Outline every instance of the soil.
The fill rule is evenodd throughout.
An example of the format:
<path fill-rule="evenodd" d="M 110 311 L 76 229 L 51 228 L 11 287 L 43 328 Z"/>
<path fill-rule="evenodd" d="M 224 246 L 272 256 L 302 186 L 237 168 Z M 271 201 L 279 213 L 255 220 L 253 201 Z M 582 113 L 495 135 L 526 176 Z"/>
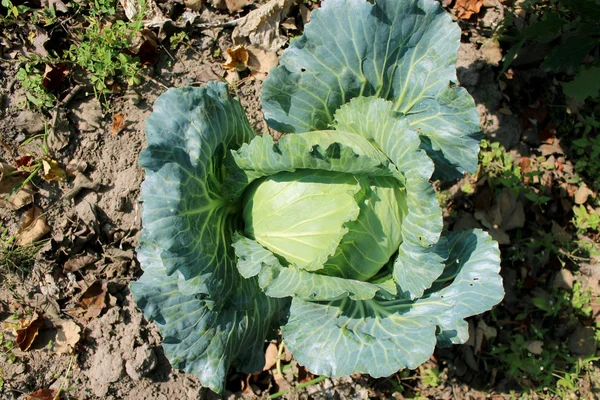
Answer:
<path fill-rule="evenodd" d="M 152 111 L 152 104 L 167 88 L 200 84 L 227 76 L 222 67 L 223 57 L 216 55 L 215 48 L 223 54 L 232 45 L 231 28 L 213 28 L 192 32 L 190 46 L 179 46 L 175 52 L 161 51 L 159 61 L 147 70 L 148 78 L 124 94 L 112 96 L 102 105 L 92 93 L 81 90 L 65 105 L 68 145 L 51 153 L 61 166 L 86 164 L 81 173 L 94 184 L 94 188 L 84 188 L 70 198 L 63 197 L 74 185 L 76 177 L 71 175 L 62 181 L 35 180 L 35 202 L 46 214 L 50 232 L 44 246 L 37 255 L 33 272 L 23 279 L 13 276 L 0 286 L 0 317 L 6 327 L 12 314 L 24 315 L 32 309 L 45 316 L 39 337 L 28 351 L 15 350 L 16 362 L 0 358 L 4 387 L 0 392 L 1 399 L 25 399 L 30 393 L 43 388 L 61 389 L 74 399 L 210 399 L 216 396 L 200 386 L 196 377 L 172 369 L 161 348 L 161 336 L 154 324 L 147 322 L 132 300 L 128 284 L 142 275 L 135 254 L 141 222 L 140 186 L 145 176 L 137 160 L 145 145 L 144 122 Z M 489 28 L 504 16 L 504 5 L 490 1 L 476 23 L 463 24 L 463 35 L 457 61 L 458 83 L 466 88 L 475 99 L 486 139 L 500 142 L 506 151 L 527 157 L 542 144 L 525 136 L 519 116 L 509 111 L 515 98 L 507 99 L 504 81 L 499 81 L 497 53 L 482 50 L 489 37 Z M 491 390 L 479 391 L 490 384 L 490 373 L 483 370 L 474 342 L 446 350 L 438 350 L 430 362 L 439 367 L 447 381 L 445 385 L 415 391 L 431 398 L 450 399 L 501 398 L 512 389 L 521 390 L 511 379 L 498 379 Z M 27 152 L 17 148 L 24 138 L 43 131 L 50 117 L 19 107 L 25 97 L 24 90 L 11 82 L 16 73 L 17 64 L 2 64 L 6 67 L 0 74 L 0 96 L 3 100 L 0 124 L 0 160 L 11 162 Z M 374 379 L 358 375 L 346 378 L 330 379 L 289 394 L 287 398 L 346 399 L 391 398 L 390 379 Z M 269 130 L 262 118 L 260 100 L 261 81 L 235 72 L 240 82 L 236 90 L 250 122 L 257 133 Z M 446 210 L 448 229 L 490 228 L 459 191 L 465 180 L 444 189 L 455 195 L 454 210 Z M 241 375 L 232 370 L 224 398 L 261 396 L 272 386 L 271 378 Z M 105 289 L 104 304 L 95 316 L 68 315 L 67 311 L 75 308 L 88 288 L 94 284 Z M 75 321 L 70 333 L 79 337 L 62 354 L 53 348 L 62 339 L 40 341 L 44 332 L 59 328 L 66 321 Z M 10 234 L 17 232 L 23 211 L 1 210 L 0 221 Z M 507 287 L 506 305 L 519 303 L 515 270 L 503 271 Z M 111 133 L 116 114 L 125 116 L 126 127 L 115 134 Z M 496 239 L 503 240 L 509 229 L 492 231 Z M 591 335 L 581 326 L 576 333 L 586 341 Z M 472 332 L 481 327 L 479 318 L 470 320 Z M 214 21 L 221 22 L 227 18 L 213 9 Z M 26 147 L 35 153 L 41 144 L 34 141 Z M 572 276 L 561 279 L 562 285 L 573 286 Z M 590 276 L 599 268 L 592 262 Z M 509 251 L 510 236 L 502 251 Z"/>

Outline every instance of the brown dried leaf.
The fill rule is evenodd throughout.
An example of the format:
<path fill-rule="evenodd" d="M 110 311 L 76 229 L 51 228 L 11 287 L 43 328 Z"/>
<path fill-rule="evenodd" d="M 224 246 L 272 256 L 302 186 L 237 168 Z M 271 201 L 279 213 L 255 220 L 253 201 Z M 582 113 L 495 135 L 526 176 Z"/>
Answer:
<path fill-rule="evenodd" d="M 49 54 L 45 47 L 45 43 L 49 41 L 49 37 L 47 33 L 41 28 L 35 25 L 29 25 L 28 28 L 30 29 L 28 38 L 33 48 L 33 52 L 38 55 L 44 58 L 49 56 Z"/>
<path fill-rule="evenodd" d="M 279 57 L 274 51 L 266 51 L 255 46 L 250 46 L 247 48 L 248 54 L 248 67 L 252 73 L 252 75 L 261 80 L 265 79 L 272 68 L 274 68 L 279 63 Z"/>
<path fill-rule="evenodd" d="M 63 266 L 63 273 L 69 273 L 74 272 L 93 264 L 100 259 L 97 253 L 89 250 L 81 254 L 76 256 L 66 261 Z"/>
<path fill-rule="evenodd" d="M 53 389 L 42 389 L 32 392 L 31 394 L 27 395 L 26 400 L 58 400 L 62 399 L 62 397 L 57 390 Z"/>
<path fill-rule="evenodd" d="M 265 353 L 265 365 L 262 371 L 266 371 L 271 369 L 275 365 L 277 361 L 278 351 L 278 347 L 276 343 L 271 342 L 268 346 Z"/>
<path fill-rule="evenodd" d="M 275 52 L 287 43 L 288 39 L 284 36 L 280 35 L 280 22 L 285 19 L 289 12 L 291 7 L 295 4 L 295 0 L 272 0 L 257 9 L 252 11 L 242 18 L 232 33 L 232 38 L 235 45 L 254 45 L 263 49 Z"/>
<path fill-rule="evenodd" d="M 42 82 L 43 86 L 47 89 L 52 90 L 59 89 L 60 85 L 64 79 L 69 73 L 68 67 L 66 63 L 59 63 L 52 65 L 46 64 Z"/>
<path fill-rule="evenodd" d="M 17 168 L 25 166 L 27 167 L 32 165 L 33 160 L 34 160 L 32 156 L 26 155 L 19 158 L 15 161 L 15 166 L 16 164 Z"/>
<path fill-rule="evenodd" d="M 248 68 L 248 62 L 249 56 L 248 52 L 243 45 L 239 45 L 233 48 L 228 48 L 226 51 L 226 61 L 222 65 L 223 69 L 231 70 L 242 71 Z"/>
<path fill-rule="evenodd" d="M 82 293 L 76 306 L 73 308 L 66 311 L 69 315 L 87 320 L 98 317 L 106 306 L 107 285 L 105 281 L 97 280 Z"/>
<path fill-rule="evenodd" d="M 46 221 L 46 217 L 42 212 L 41 208 L 40 208 L 35 205 L 25 212 L 22 217 L 22 223 L 20 228 L 15 237 L 17 245 L 25 246 L 40 240 L 44 236 L 51 230 Z"/>
<path fill-rule="evenodd" d="M 57 161 L 47 156 L 42 158 L 43 173 L 43 177 L 46 181 L 61 180 L 66 179 L 66 173 L 59 165 Z"/>
<path fill-rule="evenodd" d="M 483 3 L 483 0 L 457 0 L 453 8 L 457 10 L 457 17 L 466 20 L 470 19 L 473 14 L 479 13 Z"/>
<path fill-rule="evenodd" d="M 578 204 L 582 204 L 586 203 L 589 196 L 593 196 L 594 192 L 588 188 L 586 184 L 582 183 L 579 187 L 575 193 L 574 198 L 575 203 Z"/>
<path fill-rule="evenodd" d="M 115 135 L 121 132 L 125 127 L 126 126 L 125 121 L 125 116 L 121 113 L 116 113 L 113 117 L 113 119 L 111 129 L 111 134 Z"/>
<path fill-rule="evenodd" d="M 27 183 L 14 193 L 12 193 L 14 189 L 22 185 L 28 174 L 16 170 L 15 168 L 8 164 L 0 163 L 0 206 L 12 209 L 13 210 L 17 210 L 33 202 L 33 193 L 32 186 L 28 183 Z M 6 199 L 4 198 L 10 196 Z"/>
<path fill-rule="evenodd" d="M 79 341 L 81 329 L 74 321 L 60 320 L 53 322 L 56 329 L 56 335 L 53 341 L 53 346 L 52 350 L 57 353 L 71 353 Z"/>
<path fill-rule="evenodd" d="M 42 316 L 34 312 L 29 319 L 21 322 L 21 329 L 17 329 L 17 335 L 16 342 L 21 351 L 27 351 L 31 346 L 33 342 L 37 336 L 40 328 L 43 322 Z"/>

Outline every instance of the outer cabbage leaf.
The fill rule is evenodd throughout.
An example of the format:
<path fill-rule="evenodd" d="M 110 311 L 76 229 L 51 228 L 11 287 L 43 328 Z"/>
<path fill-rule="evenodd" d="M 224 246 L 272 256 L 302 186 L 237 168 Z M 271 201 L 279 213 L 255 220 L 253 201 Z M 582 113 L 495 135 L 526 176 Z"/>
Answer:
<path fill-rule="evenodd" d="M 270 126 L 283 132 L 302 132 L 326 128 L 333 121 L 336 110 L 355 97 L 376 96 L 392 101 L 394 110 L 410 117 L 409 122 L 424 138 L 424 148 L 436 164 L 436 178 L 453 179 L 462 176 L 464 171 L 475 172 L 479 138 L 478 115 L 473 101 L 464 89 L 450 87 L 451 82 L 456 82 L 455 62 L 460 39 L 460 30 L 438 3 L 431 0 L 379 0 L 373 5 L 363 0 L 327 0 L 320 9 L 313 12 L 302 36 L 294 40 L 282 55 L 279 65 L 264 82 L 262 96 L 266 119 Z M 450 139 L 453 145 L 446 146 Z"/>
<path fill-rule="evenodd" d="M 358 134 L 370 140 L 384 152 L 404 175 L 407 194 L 407 214 L 402 223 L 402 241 L 394 268 L 394 278 L 403 293 L 410 298 L 419 298 L 442 272 L 447 255 L 447 249 L 444 241 L 438 241 L 442 230 L 442 212 L 429 179 L 433 171 L 433 162 L 419 146 L 418 135 L 401 115 L 393 110 L 393 104 L 383 99 L 362 97 L 354 99 L 340 108 L 335 115 L 335 125 L 338 129 Z"/>
<path fill-rule="evenodd" d="M 257 136 L 248 144 L 244 144 L 237 150 L 232 152 L 232 161 L 229 166 L 231 171 L 225 182 L 229 198 L 237 200 L 250 183 L 258 178 L 286 171 L 292 172 L 298 169 L 307 169 L 340 172 L 350 174 L 366 174 L 376 176 L 395 176 L 402 184 L 404 180 L 395 167 L 383 153 L 362 137 L 353 133 L 329 130 L 290 135 L 283 135 L 276 144 L 270 135 Z"/>
<path fill-rule="evenodd" d="M 285 302 L 267 297 L 261 292 L 255 279 L 247 280 L 239 275 L 231 242 L 233 233 L 238 228 L 240 207 L 227 201 L 222 194 L 221 185 L 225 172 L 223 162 L 229 148 L 236 148 L 254 136 L 240 105 L 229 96 L 225 84 L 211 83 L 202 88 L 185 88 L 169 90 L 156 101 L 154 111 L 147 121 L 147 149 L 142 152 L 139 163 L 146 169 L 146 180 L 142 186 L 143 226 L 138 253 L 144 274 L 139 281 L 131 285 L 134 298 L 147 317 L 156 321 L 165 339 L 165 350 L 173 365 L 200 376 L 202 384 L 217 392 L 222 392 L 226 372 L 232 363 L 254 372 L 263 360 L 260 352 L 249 348 L 260 348 L 272 323 L 277 324 L 279 310 L 285 307 Z"/>
<path fill-rule="evenodd" d="M 218 393 L 222 393 L 229 367 L 234 364 L 241 370 L 249 373 L 261 370 L 265 363 L 263 347 L 265 338 L 273 334 L 271 322 L 276 326 L 279 319 L 283 319 L 288 306 L 284 300 L 270 298 L 264 295 L 257 286 L 256 279 L 247 280 L 243 279 L 237 281 L 237 289 L 245 298 L 238 305 L 234 302 L 226 307 L 215 309 L 214 299 L 197 295 L 189 295 L 181 293 L 176 275 L 167 275 L 157 248 L 143 242 L 138 250 L 138 258 L 145 271 L 142 277 L 136 282 L 131 282 L 131 289 L 138 306 L 143 311 L 146 318 L 155 321 L 164 339 L 162 344 L 166 355 L 173 367 L 197 375 L 202 385 Z"/>
<path fill-rule="evenodd" d="M 378 293 L 388 297 L 396 294 L 393 287 L 349 279 L 328 276 L 310 272 L 290 266 L 284 267 L 273 253 L 263 247 L 255 241 L 236 233 L 233 244 L 238 258 L 238 268 L 243 277 L 248 278 L 258 276 L 259 285 L 268 296 L 277 298 L 294 297 L 301 299 L 318 301 L 325 300 L 333 300 L 345 297 L 355 300 L 371 299 Z"/>
<path fill-rule="evenodd" d="M 433 352 L 438 334 L 440 343 L 463 343 L 467 340 L 465 318 L 489 310 L 503 298 L 502 280 L 499 274 L 500 255 L 497 244 L 484 232 L 478 230 L 458 233 L 448 233 L 447 238 L 450 254 L 446 264 L 451 284 L 440 289 L 442 282 L 436 283 L 436 291 L 426 292 L 422 298 L 413 301 L 401 299 L 388 301 L 375 298 L 368 300 L 354 301 L 348 298 L 329 302 L 318 302 L 293 299 L 289 319 L 281 329 L 286 344 L 300 364 L 305 366 L 313 373 L 334 376 L 348 375 L 354 373 L 367 373 L 374 377 L 387 376 L 402 368 L 415 368 L 427 360 Z"/>

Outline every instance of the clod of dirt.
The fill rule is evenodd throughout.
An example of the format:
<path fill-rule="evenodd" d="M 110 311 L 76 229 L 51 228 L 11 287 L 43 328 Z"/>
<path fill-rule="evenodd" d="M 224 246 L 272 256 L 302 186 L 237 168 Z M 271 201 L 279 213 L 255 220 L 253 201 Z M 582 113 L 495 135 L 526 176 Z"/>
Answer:
<path fill-rule="evenodd" d="M 133 357 L 128 360 L 125 365 L 126 372 L 133 380 L 137 381 L 146 376 L 156 368 L 157 364 L 157 359 L 154 351 L 147 344 L 143 344 L 135 349 L 134 352 Z"/>
<path fill-rule="evenodd" d="M 45 127 L 44 121 L 40 115 L 35 113 L 30 110 L 24 110 L 18 114 L 18 115 L 14 120 L 14 125 L 17 130 L 22 131 L 28 134 L 33 135 L 40 133 L 44 131 Z"/>
<path fill-rule="evenodd" d="M 570 336 L 567 343 L 567 346 L 570 352 L 577 356 L 585 357 L 592 356 L 596 351 L 595 331 L 593 327 L 588 327 L 578 326 Z"/>
<path fill-rule="evenodd" d="M 119 381 L 125 372 L 124 360 L 111 343 L 105 343 L 98 347 L 96 352 L 92 356 L 90 360 L 90 368 L 83 373 L 91 380 L 92 389 L 96 395 L 101 398 L 105 397 L 109 389 L 110 384 Z"/>
<path fill-rule="evenodd" d="M 103 116 L 100 103 L 95 99 L 83 102 L 80 107 L 73 108 L 73 118 L 77 125 L 78 131 L 94 131 L 100 129 Z"/>
<path fill-rule="evenodd" d="M 47 139 L 47 143 L 50 149 L 56 152 L 60 151 L 69 144 L 70 134 L 69 122 L 63 109 L 59 108 L 54 110 Z"/>
<path fill-rule="evenodd" d="M 480 49 L 482 55 L 485 61 L 489 64 L 494 66 L 498 66 L 501 61 L 503 57 L 502 50 L 501 50 L 499 42 L 493 39 L 486 39 L 483 43 Z"/>
<path fill-rule="evenodd" d="M 64 195 L 64 199 L 70 199 L 75 197 L 81 190 L 85 189 L 89 189 L 95 191 L 99 189 L 100 183 L 92 181 L 83 174 L 79 172 L 76 175 L 75 179 L 73 183 L 73 187 Z"/>

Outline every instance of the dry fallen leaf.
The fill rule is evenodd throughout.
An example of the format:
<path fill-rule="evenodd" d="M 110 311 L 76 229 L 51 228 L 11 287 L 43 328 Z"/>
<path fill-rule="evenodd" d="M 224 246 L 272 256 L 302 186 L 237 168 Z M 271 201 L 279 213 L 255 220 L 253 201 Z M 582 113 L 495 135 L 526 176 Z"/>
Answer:
<path fill-rule="evenodd" d="M 50 231 L 50 227 L 47 225 L 46 218 L 39 207 L 35 205 L 25 212 L 22 217 L 22 223 L 20 228 L 15 237 L 17 245 L 25 246 L 38 241 Z"/>
<path fill-rule="evenodd" d="M 13 210 L 17 210 L 33 202 L 33 193 L 32 186 L 28 183 L 22 185 L 28 174 L 16 170 L 15 168 L 8 164 L 0 163 L 0 206 L 12 209 Z M 17 191 L 13 193 L 14 189 L 20 186 L 23 185 Z"/>
<path fill-rule="evenodd" d="M 235 45 L 253 45 L 268 51 L 277 51 L 289 41 L 286 37 L 281 35 L 279 29 L 281 21 L 285 19 L 289 12 L 291 7 L 295 4 L 295 0 L 273 0 L 257 9 L 252 11 L 242 18 L 232 33 L 232 38 Z"/>
<path fill-rule="evenodd" d="M 28 319 L 21 322 L 21 329 L 17 329 L 17 335 L 16 342 L 19 348 L 23 351 L 27 351 L 31 346 L 33 342 L 37 336 L 40 328 L 43 322 L 43 317 L 35 312 Z"/>
<path fill-rule="evenodd" d="M 144 18 L 141 23 L 146 27 L 162 27 L 166 22 L 171 20 L 165 16 L 154 0 L 146 0 L 145 3 Z M 124 9 L 127 18 L 131 21 L 136 20 L 137 16 L 141 11 L 141 3 L 137 0 L 119 0 Z"/>
<path fill-rule="evenodd" d="M 576 204 L 580 205 L 586 203 L 589 196 L 593 196 L 594 192 L 588 188 L 586 184 L 582 183 L 577 190 L 574 196 L 574 200 Z"/>
<path fill-rule="evenodd" d="M 97 280 L 82 293 L 76 306 L 73 308 L 66 311 L 69 315 L 87 320 L 98 317 L 106 306 L 107 285 L 105 281 Z"/>
<path fill-rule="evenodd" d="M 60 167 L 57 161 L 47 156 L 42 158 L 43 173 L 43 177 L 46 181 L 61 180 L 66 179 L 66 174 L 64 170 Z"/>
<path fill-rule="evenodd" d="M 111 128 L 111 134 L 115 135 L 121 132 L 125 127 L 125 116 L 121 113 L 117 113 L 113 116 L 113 120 Z"/>
<path fill-rule="evenodd" d="M 43 86 L 47 89 L 52 90 L 58 89 L 64 79 L 69 73 L 68 67 L 66 63 L 58 63 L 53 65 L 46 64 L 42 82 Z"/>
<path fill-rule="evenodd" d="M 16 164 L 17 168 L 25 166 L 26 167 L 31 166 L 33 162 L 34 158 L 32 156 L 26 155 L 19 158 L 15 161 L 15 166 Z"/>
<path fill-rule="evenodd" d="M 274 51 L 267 51 L 254 46 L 250 46 L 247 48 L 248 54 L 248 61 L 247 63 L 252 75 L 261 80 L 265 79 L 272 68 L 274 68 L 279 63 L 279 57 Z"/>
<path fill-rule="evenodd" d="M 57 353 L 71 353 L 79 341 L 81 329 L 74 321 L 59 320 L 52 322 L 56 329 L 56 334 L 53 344 L 52 350 Z"/>
<path fill-rule="evenodd" d="M 45 47 L 45 45 L 50 39 L 46 31 L 39 27 L 35 25 L 28 25 L 29 30 L 30 29 L 29 33 L 28 40 L 32 47 L 33 52 L 41 57 L 45 58 L 49 56 L 49 54 Z"/>
<path fill-rule="evenodd" d="M 277 361 L 278 351 L 278 347 L 276 343 L 271 342 L 268 346 L 265 353 L 265 365 L 262 371 L 266 371 L 271 369 L 275 365 Z"/>
<path fill-rule="evenodd" d="M 457 10 L 457 17 L 466 20 L 470 19 L 473 14 L 479 13 L 483 3 L 483 0 L 457 0 L 453 8 Z"/>
<path fill-rule="evenodd" d="M 239 45 L 233 48 L 228 48 L 226 51 L 226 61 L 222 65 L 223 69 L 231 70 L 242 71 L 248 68 L 248 62 L 249 56 L 248 52 L 243 45 Z"/>
<path fill-rule="evenodd" d="M 61 400 L 62 398 L 57 390 L 53 389 L 43 389 L 32 392 L 31 394 L 27 395 L 26 400 Z"/>
<path fill-rule="evenodd" d="M 63 271 L 65 274 L 77 271 L 90 265 L 93 264 L 101 258 L 97 254 L 91 250 L 87 250 L 82 254 L 80 254 L 66 261 L 63 266 Z"/>

